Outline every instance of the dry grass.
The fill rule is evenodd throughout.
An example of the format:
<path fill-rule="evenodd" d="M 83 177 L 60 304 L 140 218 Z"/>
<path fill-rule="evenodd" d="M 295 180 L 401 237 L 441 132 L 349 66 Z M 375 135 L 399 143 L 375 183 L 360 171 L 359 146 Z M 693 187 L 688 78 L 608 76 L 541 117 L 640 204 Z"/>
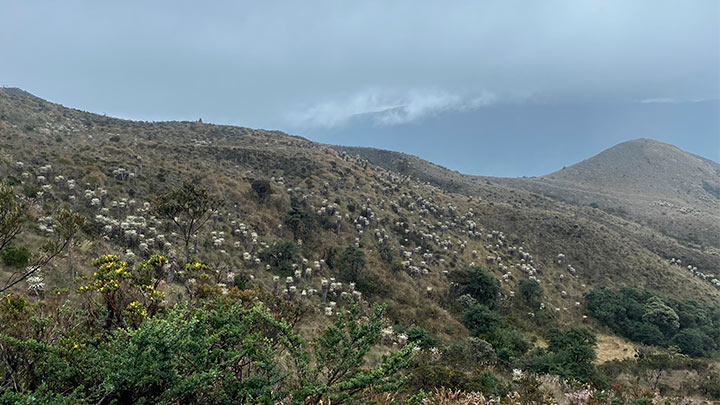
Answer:
<path fill-rule="evenodd" d="M 613 335 L 597 334 L 597 346 L 596 350 L 597 358 L 595 363 L 598 364 L 613 360 L 621 360 L 634 358 L 635 354 L 635 346 L 631 343 L 622 338 Z"/>

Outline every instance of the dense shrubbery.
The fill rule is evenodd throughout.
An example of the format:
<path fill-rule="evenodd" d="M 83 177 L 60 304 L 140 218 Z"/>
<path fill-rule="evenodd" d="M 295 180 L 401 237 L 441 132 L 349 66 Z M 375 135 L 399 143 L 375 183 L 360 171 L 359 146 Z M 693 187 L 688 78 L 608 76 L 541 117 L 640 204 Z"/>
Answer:
<path fill-rule="evenodd" d="M 364 251 L 354 245 L 350 245 L 344 250 L 336 260 L 332 260 L 333 269 L 338 271 L 340 280 L 349 283 L 355 283 L 356 289 L 361 292 L 368 295 L 377 295 L 382 296 L 388 292 L 388 287 L 386 282 L 370 269 L 366 268 L 366 260 Z"/>
<path fill-rule="evenodd" d="M 399 373 L 410 365 L 413 344 L 382 358 L 375 367 L 366 367 L 365 357 L 379 340 L 384 310 L 379 306 L 365 315 L 356 306 L 341 314 L 311 342 L 305 341 L 294 328 L 297 312 L 289 303 L 256 291 L 234 289 L 222 295 L 209 289 L 205 297 L 166 308 L 162 306 L 163 295 L 147 284 L 162 271 L 165 259 L 157 255 L 134 269 L 109 254 L 93 262 L 98 271 L 79 291 L 86 299 L 83 307 L 72 303 L 78 301 L 59 292 L 45 301 L 32 302 L 17 295 L 5 294 L 0 304 L 0 403 L 279 403 L 358 402 L 368 395 L 387 390 L 396 390 L 406 381 Z M 202 271 L 205 265 L 198 263 L 188 266 Z"/>
<path fill-rule="evenodd" d="M 693 356 L 705 356 L 720 349 L 720 310 L 706 306 L 694 301 L 683 301 L 662 297 L 645 290 L 634 288 L 623 288 L 619 290 L 600 288 L 587 294 L 588 312 L 616 333 L 641 343 L 666 347 L 677 346 L 681 352 Z"/>
<path fill-rule="evenodd" d="M 487 395 L 503 395 L 509 391 L 509 384 L 504 381 L 491 371 L 478 369 L 471 372 L 466 372 L 456 369 L 450 368 L 440 365 L 425 365 L 417 368 L 413 374 L 410 384 L 411 388 L 429 391 L 442 387 L 470 392 L 480 392 Z"/>
<path fill-rule="evenodd" d="M 593 364 L 595 357 L 596 336 L 586 328 L 570 328 L 568 329 L 554 329 L 548 333 L 548 349 L 540 349 L 531 354 L 527 361 L 528 368 L 538 373 L 554 374 L 566 378 L 571 378 L 583 382 L 592 383 L 596 386 L 602 384 L 600 377 Z"/>
<path fill-rule="evenodd" d="M 474 267 L 465 271 L 457 272 L 453 279 L 459 284 L 464 295 L 460 296 L 457 301 L 461 306 L 463 323 L 473 335 L 481 338 L 490 344 L 494 351 L 494 356 L 503 363 L 510 364 L 524 355 L 532 346 L 522 332 L 507 325 L 505 319 L 500 313 L 500 283 L 491 273 L 479 267 Z"/>
<path fill-rule="evenodd" d="M 259 254 L 259 256 L 263 261 L 271 266 L 271 271 L 284 276 L 292 276 L 294 273 L 293 265 L 299 260 L 300 254 L 300 248 L 292 241 L 281 240 L 281 241 L 276 242 L 268 248 L 263 250 Z"/>

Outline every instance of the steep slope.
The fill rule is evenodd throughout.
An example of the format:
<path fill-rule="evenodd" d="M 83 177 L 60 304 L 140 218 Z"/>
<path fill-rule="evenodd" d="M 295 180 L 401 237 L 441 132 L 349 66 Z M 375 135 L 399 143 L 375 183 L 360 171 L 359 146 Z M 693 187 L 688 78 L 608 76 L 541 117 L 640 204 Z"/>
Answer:
<path fill-rule="evenodd" d="M 690 297 L 720 304 L 718 289 L 684 269 L 670 264 L 642 239 L 665 240 L 649 228 L 590 207 L 578 207 L 514 187 L 499 180 L 467 177 L 435 167 L 422 177 L 430 163 L 405 155 L 410 167 L 388 167 L 371 156 L 357 158 L 334 148 L 277 132 L 190 122 L 147 123 L 120 120 L 70 109 L 44 101 L 20 91 L 4 89 L 0 93 L 0 175 L 16 181 L 38 218 L 50 215 L 54 209 L 72 200 L 72 208 L 90 219 L 85 241 L 74 256 L 81 273 L 88 274 L 90 260 L 101 253 L 124 252 L 129 257 L 143 258 L 157 250 L 171 255 L 180 245 L 167 224 L 151 216 L 145 205 L 153 196 L 190 179 L 224 198 L 222 211 L 198 237 L 197 254 L 205 261 L 223 266 L 234 277 L 248 277 L 249 284 L 272 291 L 274 274 L 266 269 L 260 253 L 281 239 L 302 239 L 303 260 L 295 264 L 301 269 L 318 262 L 317 272 L 296 282 L 299 289 L 320 291 L 322 278 L 340 277 L 328 264 L 350 245 L 359 246 L 367 256 L 367 279 L 375 284 L 361 292 L 368 301 L 386 301 L 395 320 L 420 324 L 442 336 L 462 334 L 464 329 L 448 311 L 449 275 L 465 266 L 482 263 L 503 280 L 503 297 L 512 301 L 518 281 L 531 276 L 538 278 L 547 292 L 546 307 L 558 309 L 551 315 L 562 323 L 582 320 L 583 309 L 575 305 L 592 286 L 640 285 L 674 297 Z M 302 200 L 315 221 L 310 235 L 293 234 L 284 221 L 293 200 Z M 48 271 L 48 287 L 71 285 L 64 261 L 55 262 L 56 272 Z M 250 186 L 256 179 L 268 180 L 274 193 L 261 203 Z M 717 269 L 709 259 L 691 263 L 708 273 Z M 29 244 L 44 235 L 41 228 L 32 227 L 27 239 Z M 349 291 L 345 285 L 335 289 L 339 306 Z M 447 183 L 423 184 L 447 174 Z M 315 296 L 308 299 L 319 312 L 323 305 Z M 485 259 L 489 256 L 503 258 L 500 264 Z M 556 259 L 561 252 L 567 258 L 561 263 Z M 521 246 L 528 256 L 518 254 Z"/>
<path fill-rule="evenodd" d="M 416 157 L 399 153 L 368 148 L 336 147 L 341 150 L 360 155 L 381 166 L 402 172 L 446 190 L 482 196 L 491 201 L 512 203 L 521 206 L 531 206 L 552 211 L 571 212 L 614 229 L 623 229 L 625 223 L 632 223 L 636 230 L 628 235 L 640 244 L 667 259 L 677 258 L 703 268 L 712 275 L 720 271 L 720 164 L 685 152 L 671 145 L 647 139 L 641 139 L 620 144 L 587 160 L 543 177 L 519 178 L 501 178 L 464 175 L 432 164 Z"/>

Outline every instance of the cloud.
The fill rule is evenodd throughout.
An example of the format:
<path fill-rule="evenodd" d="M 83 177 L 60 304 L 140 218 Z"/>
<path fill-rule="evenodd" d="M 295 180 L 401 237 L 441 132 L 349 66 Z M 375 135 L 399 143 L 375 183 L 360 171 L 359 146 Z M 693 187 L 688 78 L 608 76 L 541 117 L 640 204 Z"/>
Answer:
<path fill-rule="evenodd" d="M 302 127 L 323 127 L 327 128 L 342 126 L 353 118 L 361 116 L 369 116 L 375 125 L 386 126 L 398 125 L 418 121 L 426 117 L 449 111 L 463 111 L 480 108 L 493 103 L 496 99 L 495 95 L 487 91 L 469 97 L 445 91 L 424 89 L 412 89 L 403 91 L 383 90 L 374 89 L 363 91 L 341 99 L 325 101 L 296 112 L 289 115 L 289 120 L 295 125 Z"/>
<path fill-rule="evenodd" d="M 695 103 L 713 100 L 711 99 L 704 99 L 700 98 L 694 99 L 679 99 L 667 97 L 663 97 L 659 98 L 648 98 L 637 101 L 642 104 L 665 104 L 688 103 Z"/>

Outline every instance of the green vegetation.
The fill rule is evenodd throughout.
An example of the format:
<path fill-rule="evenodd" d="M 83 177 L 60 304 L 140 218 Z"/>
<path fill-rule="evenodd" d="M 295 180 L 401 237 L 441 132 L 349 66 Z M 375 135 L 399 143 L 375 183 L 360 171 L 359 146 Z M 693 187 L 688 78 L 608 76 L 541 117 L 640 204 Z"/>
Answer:
<path fill-rule="evenodd" d="M 542 301 L 543 296 L 543 292 L 542 288 L 539 283 L 535 280 L 529 279 L 524 279 L 519 282 L 518 286 L 520 295 L 527 306 L 531 309 L 538 309 Z"/>
<path fill-rule="evenodd" d="M 5 265 L 10 266 L 17 268 L 22 268 L 26 266 L 29 262 L 31 254 L 29 248 L 22 246 L 18 247 L 10 245 L 5 248 L 0 254 L 2 260 Z"/>
<path fill-rule="evenodd" d="M 602 384 L 593 363 L 596 357 L 595 351 L 596 337 L 592 332 L 584 328 L 570 328 L 568 329 L 553 329 L 548 335 L 548 347 L 537 351 L 529 356 L 528 367 L 535 372 L 552 374 L 574 379 L 583 382 L 590 382 L 596 385 Z"/>
<path fill-rule="evenodd" d="M 18 199 L 15 194 L 13 186 L 10 185 L 8 181 L 3 181 L 0 185 L 0 250 L 2 250 L 11 243 L 11 242 L 23 229 L 23 222 L 26 212 L 26 207 L 24 203 Z"/>
<path fill-rule="evenodd" d="M 500 290 L 500 282 L 493 274 L 479 267 L 471 267 L 471 268 L 453 273 L 453 280 L 462 286 L 464 293 L 471 296 L 481 304 L 491 309 L 495 309 L 499 306 Z"/>
<path fill-rule="evenodd" d="M 280 275 L 287 276 L 292 276 L 294 273 L 293 266 L 298 260 L 300 256 L 300 248 L 292 241 L 282 240 L 276 242 L 268 248 L 259 253 L 260 258 L 271 266 L 271 271 Z"/>
<path fill-rule="evenodd" d="M 497 180 L 468 182 L 457 176 L 423 185 L 425 164 L 416 158 L 407 176 L 399 176 L 333 148 L 274 132 L 192 123 L 131 123 L 91 115 L 37 100 L 17 109 L 0 88 L 1 178 L 6 178 L 0 234 L 18 224 L 20 233 L 0 253 L 13 258 L 0 266 L 0 280 L 13 282 L 0 296 L 0 324 L 0 403 L 211 403 L 244 402 L 401 403 L 412 396 L 414 402 L 445 403 L 443 397 L 468 403 L 498 403 L 581 403 L 646 403 L 657 394 L 717 398 L 718 377 L 715 359 L 689 358 L 685 354 L 715 356 L 708 350 L 718 339 L 704 318 L 718 319 L 706 306 L 644 296 L 621 315 L 639 320 L 626 326 L 645 341 L 659 344 L 651 355 L 623 344 L 623 354 L 605 350 L 614 338 L 594 321 L 582 325 L 600 330 L 598 356 L 627 358 L 593 367 L 594 335 L 567 327 L 579 324 L 585 303 L 580 296 L 586 285 L 642 285 L 671 297 L 696 297 L 709 304 L 718 294 L 690 271 L 671 271 L 657 258 L 681 255 L 684 265 L 698 266 L 705 273 L 717 274 L 711 253 L 652 238 L 653 221 L 642 222 L 649 238 L 627 238 L 638 218 L 636 208 L 614 198 L 601 204 L 628 210 L 627 221 L 575 205 L 560 206 Z M 64 209 L 88 218 L 71 242 L 64 244 L 57 215 Z M 682 220 L 698 219 L 692 238 L 706 248 L 717 227 L 693 213 Z M 411 362 L 384 363 L 383 356 L 394 356 L 399 349 L 415 353 Z M 378 341 L 374 302 L 388 305 Z M 201 212 L 187 243 L 182 228 L 194 220 L 190 211 Z M 151 195 L 192 178 L 192 182 L 154 199 Z M 26 121 L 39 128 L 31 138 L 21 136 Z M 27 263 L 13 246 L 27 246 L 31 253 Z M 309 267 L 313 270 L 290 283 L 285 278 Z M 494 266 L 474 266 L 488 256 L 496 257 Z M 568 258 L 559 264 L 555 258 L 561 251 Z M 47 241 L 56 247 L 49 251 L 40 248 Z M 202 210 L 204 200 L 218 209 Z M 51 263 L 47 252 L 60 252 Z M 107 252 L 119 255 L 92 259 Z"/>
<path fill-rule="evenodd" d="M 659 296 L 646 290 L 626 287 L 619 290 L 603 288 L 594 290 L 587 295 L 588 312 L 616 333 L 629 339 L 649 345 L 655 345 L 664 347 L 675 346 L 683 353 L 693 356 L 706 356 L 720 348 L 720 309 L 703 305 L 695 301 L 683 301 Z"/>
<path fill-rule="evenodd" d="M 465 310 L 463 314 L 463 321 L 466 327 L 475 335 L 479 335 L 496 329 L 502 324 L 503 320 L 502 316 L 497 312 L 480 303 L 474 303 Z"/>
<path fill-rule="evenodd" d="M 300 239 L 308 242 L 312 237 L 314 232 L 318 226 L 318 221 L 315 213 L 310 210 L 305 201 L 304 201 L 294 196 L 291 199 L 291 208 L 286 215 L 284 222 L 292 231 L 295 239 Z"/>
<path fill-rule="evenodd" d="M 372 394 L 399 389 L 405 381 L 400 372 L 410 366 L 413 344 L 385 356 L 374 366 L 364 367 L 367 354 L 378 343 L 385 308 L 377 305 L 363 322 L 359 321 L 364 315 L 357 306 L 343 312 L 312 341 L 305 341 L 293 326 L 299 321 L 296 309 L 272 297 L 250 290 L 234 290 L 224 295 L 212 289 L 204 298 L 167 307 L 163 304 L 165 296 L 148 283 L 161 273 L 167 259 L 157 255 L 132 269 L 112 255 L 106 255 L 93 262 L 98 271 L 78 292 L 88 297 L 84 305 L 58 291 L 55 298 L 40 305 L 15 294 L 5 294 L 0 301 L 0 393 L 0 403 L 30 403 L 37 400 L 59 403 L 279 403 L 316 403 L 323 401 L 354 403 Z M 190 267 L 204 270 L 207 266 L 197 263 Z M 49 327 L 37 329 L 38 322 Z"/>
<path fill-rule="evenodd" d="M 442 342 L 436 335 L 421 327 L 415 326 L 407 328 L 401 325 L 395 325 L 394 328 L 395 333 L 401 333 L 406 335 L 408 339 L 408 342 L 414 343 L 422 349 L 430 349 L 434 347 L 442 347 Z"/>
<path fill-rule="evenodd" d="M 156 215 L 171 222 L 180 233 L 184 242 L 185 260 L 186 264 L 190 262 L 190 243 L 192 239 L 197 236 L 197 233 L 211 217 L 212 214 L 221 204 L 220 200 L 210 194 L 208 190 L 197 186 L 191 182 L 184 182 L 182 187 L 171 191 L 163 195 L 156 196 L 153 202 L 153 208 Z"/>

